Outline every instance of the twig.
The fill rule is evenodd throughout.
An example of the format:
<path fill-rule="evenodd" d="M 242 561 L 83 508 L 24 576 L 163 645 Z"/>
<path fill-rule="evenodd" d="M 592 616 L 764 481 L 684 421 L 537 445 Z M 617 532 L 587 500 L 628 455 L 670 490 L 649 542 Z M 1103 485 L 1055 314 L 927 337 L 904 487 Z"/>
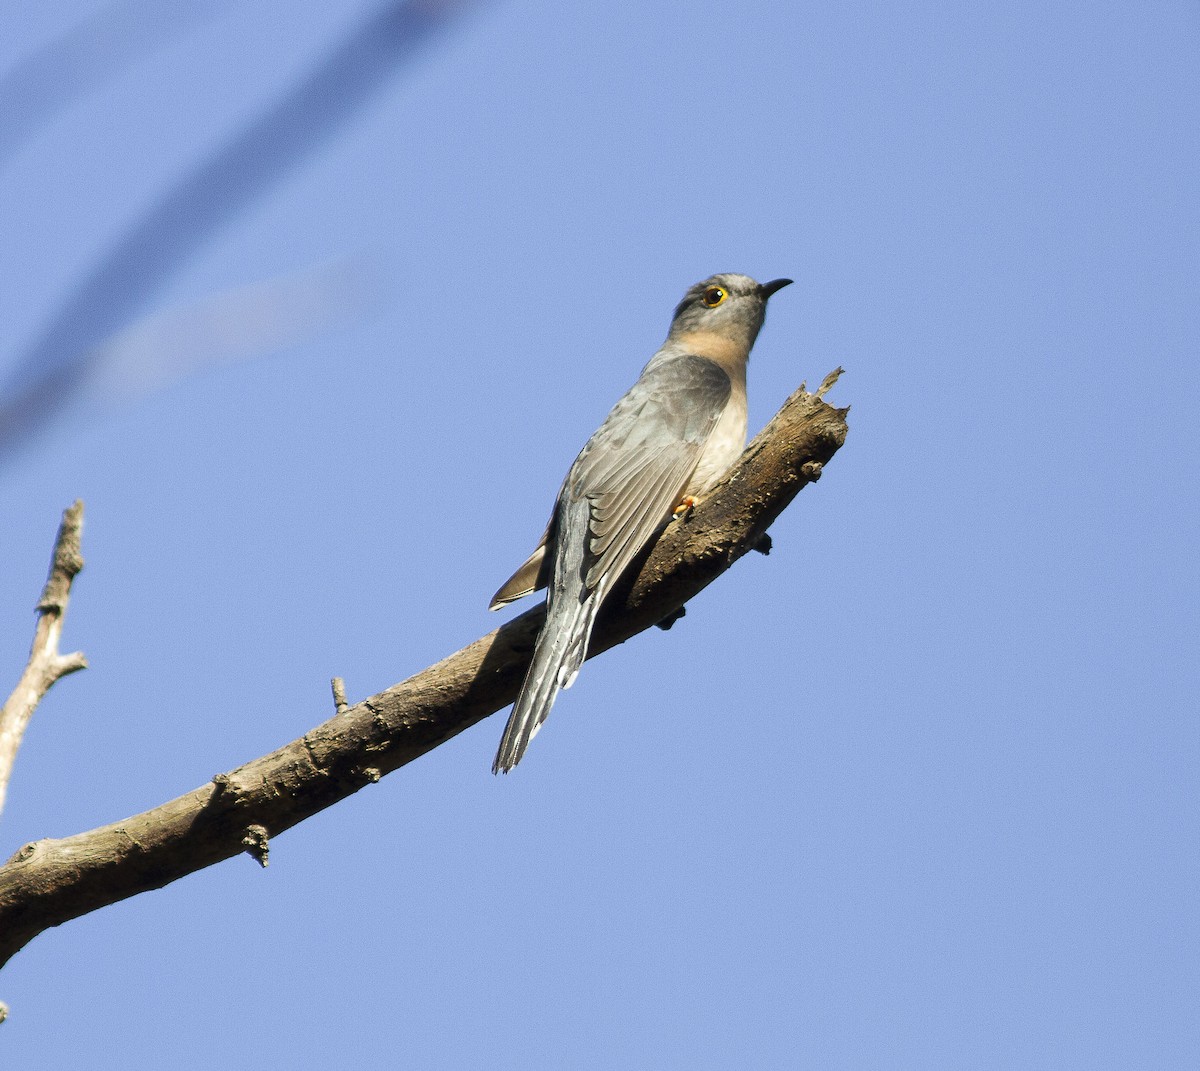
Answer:
<path fill-rule="evenodd" d="M 65 510 L 56 541 L 48 579 L 37 606 L 38 620 L 28 662 L 18 684 L 0 710 L 0 812 L 2 812 L 14 763 L 27 726 L 39 703 L 56 681 L 69 674 L 87 667 L 87 659 L 79 652 L 61 656 L 58 649 L 73 580 L 84 565 L 80 549 L 83 513 L 83 501 L 77 501 Z"/>
<path fill-rule="evenodd" d="M 340 677 L 335 677 L 331 679 L 331 687 L 335 708 L 335 713 L 340 715 L 345 713 L 348 708 L 348 703 L 346 697 L 344 680 Z"/>
<path fill-rule="evenodd" d="M 539 605 L 439 663 L 325 721 L 303 737 L 152 810 L 85 833 L 27 844 L 0 869 L 0 966 L 43 930 L 250 850 L 263 863 L 268 840 L 448 740 L 514 700 L 545 612 Z M 718 487 L 683 520 L 668 525 L 640 565 L 635 565 L 612 594 L 592 636 L 589 658 L 664 620 L 758 543 L 770 524 L 841 446 L 847 433 L 845 413 L 802 389 L 794 393 Z"/>

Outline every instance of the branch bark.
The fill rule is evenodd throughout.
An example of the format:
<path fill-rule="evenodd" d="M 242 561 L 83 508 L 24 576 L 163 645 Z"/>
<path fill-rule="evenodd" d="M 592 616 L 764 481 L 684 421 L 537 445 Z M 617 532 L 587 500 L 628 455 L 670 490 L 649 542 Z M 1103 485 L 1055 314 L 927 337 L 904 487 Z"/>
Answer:
<path fill-rule="evenodd" d="M 514 701 L 545 611 L 541 604 L 417 675 L 338 713 L 297 740 L 158 807 L 110 825 L 62 839 L 46 839 L 26 845 L 0 869 L 0 966 L 41 931 L 138 893 L 159 888 L 183 876 L 245 851 L 265 867 L 269 839 L 423 754 Z M 721 485 L 683 520 L 670 524 L 615 591 L 596 625 L 589 658 L 668 618 L 746 552 L 762 545 L 767 528 L 804 486 L 816 479 L 847 436 L 846 411 L 832 408 L 821 397 L 841 372 L 837 369 L 815 394 L 800 387 L 753 442 Z"/>
<path fill-rule="evenodd" d="M 83 566 L 81 543 L 83 502 L 77 501 L 65 510 L 56 540 L 48 578 L 36 608 L 39 615 L 28 662 L 16 687 L 0 709 L 0 812 L 2 814 L 15 760 L 29 722 L 40 701 L 60 678 L 88 666 L 83 653 L 59 654 L 59 644 L 73 580 Z"/>

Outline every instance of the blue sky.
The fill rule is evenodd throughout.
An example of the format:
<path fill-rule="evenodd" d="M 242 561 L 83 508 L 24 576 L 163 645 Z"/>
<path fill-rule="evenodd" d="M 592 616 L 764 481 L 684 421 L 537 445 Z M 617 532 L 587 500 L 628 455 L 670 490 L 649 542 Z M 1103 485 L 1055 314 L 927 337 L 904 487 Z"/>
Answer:
<path fill-rule="evenodd" d="M 0 465 L 0 665 L 16 681 L 61 508 L 86 500 L 85 558 L 64 640 L 92 666 L 57 686 L 33 720 L 0 824 L 7 846 L 88 829 L 156 805 L 299 735 L 331 713 L 328 678 L 343 675 L 352 700 L 382 690 L 496 626 L 487 598 L 533 546 L 570 459 L 659 343 L 683 289 L 716 270 L 797 280 L 775 299 L 749 371 L 755 430 L 797 385 L 846 366 L 830 400 L 852 406 L 848 444 L 775 526 L 773 555 L 744 560 L 695 601 L 675 630 L 642 636 L 588 664 L 512 777 L 489 774 L 503 714 L 273 841 L 269 870 L 239 858 L 41 935 L 0 974 L 1 1046 L 12 1066 L 207 1067 L 216 1061 L 307 1069 L 367 1062 L 424 1068 L 1106 1068 L 1195 1066 L 1198 1056 L 1197 458 L 1200 16 L 1194 4 L 806 4 L 464 4 L 444 30 L 176 263 L 129 283 L 130 319 L 171 315 L 268 280 L 353 278 L 271 357 L 221 361 L 151 392 L 138 377 L 102 376 Z M 163 197 L 291 87 L 376 5 L 302 2 L 210 6 L 211 13 L 46 115 L 0 169 L 0 384 L 17 371 L 73 290 Z M 97 10 L 96 3 L 0 11 L 0 75 Z"/>

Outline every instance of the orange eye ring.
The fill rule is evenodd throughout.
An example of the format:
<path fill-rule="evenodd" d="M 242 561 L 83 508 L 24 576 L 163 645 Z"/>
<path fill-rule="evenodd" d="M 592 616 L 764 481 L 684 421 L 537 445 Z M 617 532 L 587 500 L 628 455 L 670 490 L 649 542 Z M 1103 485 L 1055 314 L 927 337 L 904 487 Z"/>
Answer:
<path fill-rule="evenodd" d="M 727 297 L 727 293 L 723 288 L 714 286 L 707 288 L 703 295 L 702 299 L 705 305 L 710 308 L 714 308 L 721 304 Z"/>

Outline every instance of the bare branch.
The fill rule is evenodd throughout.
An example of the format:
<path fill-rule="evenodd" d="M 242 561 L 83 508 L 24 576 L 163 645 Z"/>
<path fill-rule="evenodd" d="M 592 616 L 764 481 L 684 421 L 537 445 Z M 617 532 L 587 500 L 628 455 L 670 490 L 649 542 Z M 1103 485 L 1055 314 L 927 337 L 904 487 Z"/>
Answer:
<path fill-rule="evenodd" d="M 0 869 L 0 965 L 44 929 L 144 891 L 161 887 L 189 873 L 246 851 L 265 865 L 269 839 L 434 748 L 514 700 L 545 613 L 539 605 L 430 668 L 335 715 L 303 737 L 152 810 L 82 834 L 28 844 Z M 789 399 L 718 488 L 682 520 L 671 523 L 613 594 L 594 631 L 589 658 L 664 620 L 759 542 L 769 526 L 803 486 L 812 481 L 842 444 L 847 432 L 845 414 L 801 388 Z"/>
<path fill-rule="evenodd" d="M 28 662 L 18 684 L 0 710 L 0 811 L 2 813 L 14 763 L 27 726 L 39 703 L 56 681 L 66 675 L 87 667 L 87 660 L 81 652 L 61 656 L 58 649 L 73 580 L 82 568 L 81 542 L 83 502 L 77 501 L 64 511 L 54 550 L 49 575 L 36 609 L 39 616 Z"/>

